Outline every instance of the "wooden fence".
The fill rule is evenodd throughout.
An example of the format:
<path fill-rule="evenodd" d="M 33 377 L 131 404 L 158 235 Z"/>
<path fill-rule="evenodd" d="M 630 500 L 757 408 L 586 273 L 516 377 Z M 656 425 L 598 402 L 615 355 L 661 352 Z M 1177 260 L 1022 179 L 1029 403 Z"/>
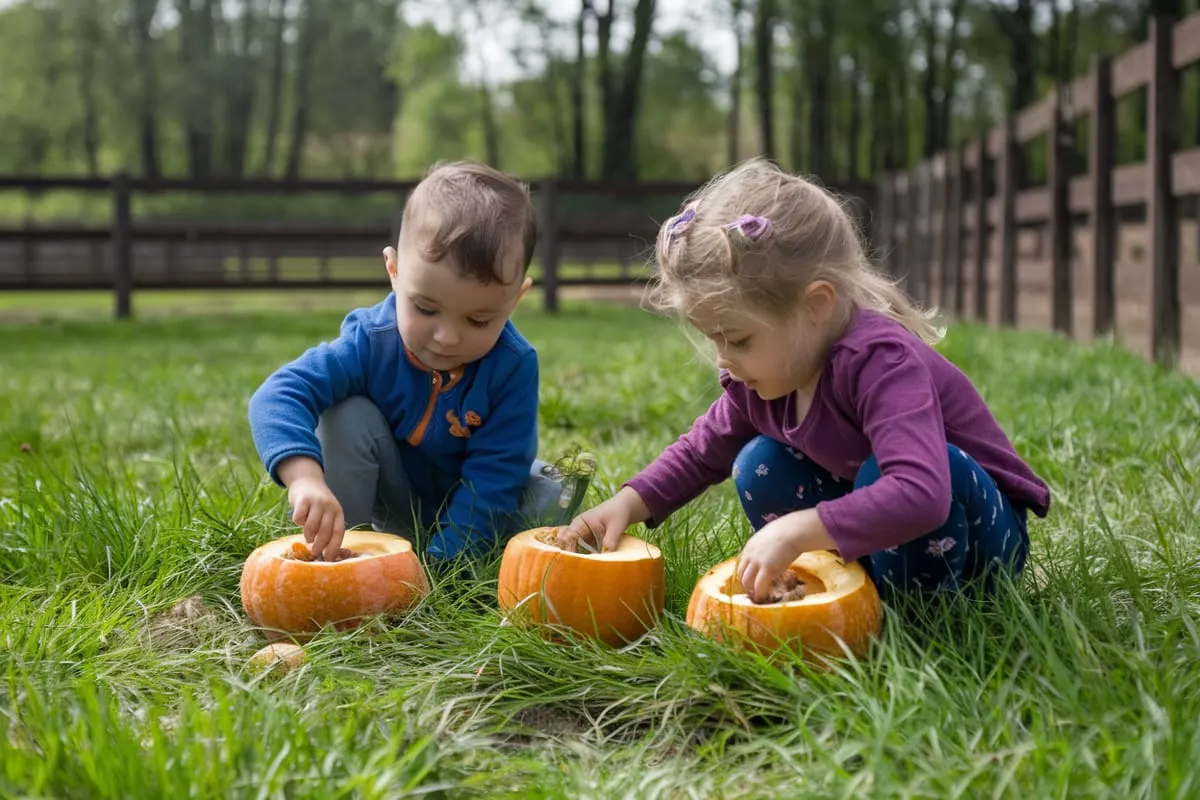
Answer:
<path fill-rule="evenodd" d="M 40 193 L 55 191 L 108 194 L 111 204 L 110 221 L 99 225 L 52 225 L 41 223 L 0 229 L 0 290 L 113 290 L 116 317 L 130 317 L 134 291 L 164 289 L 293 289 L 378 287 L 385 284 L 379 252 L 399 235 L 396 221 L 355 226 L 343 223 L 305 224 L 236 224 L 199 220 L 174 221 L 134 219 L 134 196 L 173 193 L 216 195 L 315 195 L 329 198 L 380 193 L 395 198 L 394 219 L 415 181 L 389 181 L 216 179 L 205 181 L 165 179 L 147 180 L 121 175 L 96 179 L 0 177 L 0 190 Z M 675 210 L 680 200 L 699 184 L 692 182 L 617 184 L 557 179 L 530 182 L 540 216 L 540 234 L 533 274 L 549 311 L 557 310 L 562 287 L 634 286 L 649 277 L 645 267 L 660 221 Z M 858 208 L 866 217 L 873 185 L 842 190 L 862 197 Z M 288 261 L 306 263 L 307 269 L 288 268 Z"/>
<path fill-rule="evenodd" d="M 1136 303 L 1138 293 L 1148 295 L 1144 313 L 1149 355 L 1162 363 L 1177 363 L 1184 342 L 1181 310 L 1193 304 L 1188 322 L 1200 313 L 1200 282 L 1195 253 L 1181 272 L 1182 199 L 1200 194 L 1200 148 L 1181 149 L 1182 98 L 1178 71 L 1200 61 L 1200 12 L 1177 23 L 1161 18 L 1151 20 L 1148 40 L 1115 57 L 1097 56 L 1089 73 L 1056 90 L 959 149 L 944 152 L 906 172 L 886 175 L 878 182 L 875 235 L 891 272 L 906 279 L 909 292 L 922 301 L 935 302 L 952 313 L 1007 325 L 1018 324 L 1018 299 L 1049 294 L 1049 326 L 1069 336 L 1079 335 L 1076 316 L 1091 315 L 1091 335 L 1132 334 L 1139 315 L 1130 311 L 1130 329 L 1117 330 L 1118 300 Z M 1116 102 L 1146 87 L 1146 159 L 1141 163 L 1117 164 Z M 1041 186 L 1021 187 L 1023 149 L 1045 135 L 1047 181 Z M 1147 257 L 1122 259 L 1122 275 L 1117 273 L 1119 232 L 1144 218 Z M 1072 174 L 1083 159 L 1076 147 L 1076 126 L 1087 140 L 1086 173 Z M 1090 287 L 1084 283 L 1083 252 L 1090 252 Z M 1019 248 L 1019 234 L 1033 232 L 1033 246 Z M 1189 344 L 1200 347 L 1199 319 Z M 1019 264 L 1023 283 L 1029 291 L 1019 291 Z M 1039 262 L 1047 238 L 1047 259 Z M 998 290 L 998 304 L 988 293 Z"/>

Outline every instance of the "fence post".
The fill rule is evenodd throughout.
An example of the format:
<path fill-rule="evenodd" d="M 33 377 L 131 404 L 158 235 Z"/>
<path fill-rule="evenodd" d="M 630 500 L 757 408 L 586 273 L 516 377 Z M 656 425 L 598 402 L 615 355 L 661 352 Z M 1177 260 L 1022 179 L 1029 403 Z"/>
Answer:
<path fill-rule="evenodd" d="M 121 171 L 115 175 L 112 183 L 113 191 L 113 214 L 111 239 L 115 313 L 117 319 L 128 319 L 132 313 L 133 270 L 132 259 L 132 236 L 131 183 L 128 173 Z"/>
<path fill-rule="evenodd" d="M 1112 189 L 1112 172 L 1115 161 L 1115 104 L 1111 89 L 1111 57 L 1099 56 L 1094 60 L 1092 107 L 1089 141 L 1089 170 L 1091 174 L 1091 229 L 1094 279 L 1093 316 L 1094 335 L 1100 337 L 1112 332 L 1115 321 L 1115 226 Z"/>
<path fill-rule="evenodd" d="M 1069 203 L 1070 151 L 1073 137 L 1063 102 L 1063 87 L 1059 86 L 1056 91 L 1048 145 L 1050 194 L 1051 280 L 1052 328 L 1069 336 L 1073 336 L 1074 296 L 1072 273 L 1072 230 Z"/>
<path fill-rule="evenodd" d="M 962 214 L 963 185 L 965 172 L 964 163 L 964 153 L 962 148 L 952 148 L 946 152 L 943 227 L 944 239 L 942 288 L 943 306 L 953 306 L 955 315 L 960 318 L 963 313 L 962 244 L 963 233 Z"/>
<path fill-rule="evenodd" d="M 1178 356 L 1181 340 L 1179 284 L 1180 239 L 1177 201 L 1173 194 L 1172 177 L 1172 158 L 1179 139 L 1178 86 L 1172 59 L 1173 24 L 1170 18 L 1156 15 L 1151 21 L 1152 70 L 1148 91 L 1150 109 L 1147 136 L 1147 164 L 1149 176 L 1147 219 L 1151 242 L 1152 294 L 1151 319 L 1151 346 L 1153 358 L 1160 363 L 1173 364 Z"/>
<path fill-rule="evenodd" d="M 1002 326 L 1015 326 L 1017 319 L 1017 261 L 1016 256 L 1017 234 L 1015 214 L 1015 205 L 1017 190 L 1019 149 L 1015 134 L 1015 116 L 1009 115 L 1003 124 L 1001 152 L 998 159 L 1001 172 L 999 184 L 1000 200 L 1000 296 L 999 321 Z"/>
<path fill-rule="evenodd" d="M 541 200 L 540 206 L 541 218 L 539 223 L 540 235 L 544 308 L 549 313 L 556 313 L 558 309 L 559 247 L 560 243 L 559 239 L 557 205 L 558 184 L 556 179 L 551 178 L 542 181 L 540 190 Z"/>
<path fill-rule="evenodd" d="M 975 167 L 975 238 L 974 242 L 975 292 L 975 318 L 986 323 L 989 315 L 988 274 L 989 197 L 986 176 L 986 167 L 989 156 L 988 134 L 984 133 L 977 142 L 977 157 Z"/>

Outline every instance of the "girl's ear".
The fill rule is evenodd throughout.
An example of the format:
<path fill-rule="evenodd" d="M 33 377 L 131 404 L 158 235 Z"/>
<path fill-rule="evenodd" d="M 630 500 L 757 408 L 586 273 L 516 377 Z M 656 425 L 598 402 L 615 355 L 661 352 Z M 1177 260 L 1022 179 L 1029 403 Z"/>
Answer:
<path fill-rule="evenodd" d="M 836 312 L 838 305 L 838 294 L 836 286 L 828 280 L 817 280 L 809 284 L 803 291 L 802 302 L 815 321 L 823 324 L 832 319 Z"/>

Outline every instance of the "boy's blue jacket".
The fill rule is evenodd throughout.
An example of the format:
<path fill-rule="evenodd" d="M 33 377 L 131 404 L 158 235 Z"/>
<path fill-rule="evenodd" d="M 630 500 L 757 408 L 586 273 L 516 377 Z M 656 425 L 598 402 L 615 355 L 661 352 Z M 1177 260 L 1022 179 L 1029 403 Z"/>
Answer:
<path fill-rule="evenodd" d="M 429 542 L 428 557 L 451 558 L 462 552 L 481 552 L 518 531 L 517 514 L 537 449 L 538 363 L 536 351 L 508 320 L 494 348 L 481 359 L 448 373 L 433 371 L 419 362 L 403 345 L 397 326 L 394 292 L 387 298 L 373 307 L 357 309 L 345 317 L 338 338 L 314 346 L 267 378 L 249 400 L 249 420 L 254 443 L 271 478 L 279 485 L 278 464 L 289 456 L 306 455 L 324 464 L 315 431 L 321 413 L 350 396 L 365 395 L 382 411 L 399 443 L 415 497 L 420 498 L 426 519 L 435 512 L 438 531 Z"/>

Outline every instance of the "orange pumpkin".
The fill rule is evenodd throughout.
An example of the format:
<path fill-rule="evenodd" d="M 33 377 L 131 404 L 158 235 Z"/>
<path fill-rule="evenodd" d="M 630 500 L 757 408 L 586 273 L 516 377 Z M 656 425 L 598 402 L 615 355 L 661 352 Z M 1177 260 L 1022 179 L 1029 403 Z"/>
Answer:
<path fill-rule="evenodd" d="M 498 581 L 498 605 L 508 615 L 540 626 L 563 626 L 584 636 L 596 638 L 612 646 L 621 646 L 639 638 L 656 623 L 663 610 L 665 590 L 665 566 L 661 551 L 654 545 L 629 535 L 623 536 L 617 549 L 609 552 L 571 552 L 560 549 L 554 542 L 558 527 L 541 527 L 522 532 L 509 540 L 504 551 Z M 553 627 L 543 631 L 552 636 Z"/>
<path fill-rule="evenodd" d="M 801 554 L 789 568 L 805 588 L 802 599 L 773 603 L 755 603 L 745 592 L 736 574 L 737 557 L 731 558 L 710 569 L 697 583 L 690 597 L 686 618 L 689 626 L 722 642 L 743 647 L 765 655 L 777 650 L 781 646 L 809 657 L 817 655 L 844 656 L 843 645 L 857 656 L 863 655 L 882 626 L 882 605 L 875 586 L 858 562 L 847 563 L 831 551 L 814 551 Z"/>
<path fill-rule="evenodd" d="M 369 531 L 346 531 L 342 546 L 349 556 L 333 562 L 313 561 L 301 533 L 283 537 L 260 546 L 246 559 L 241 576 L 241 597 L 244 610 L 251 621 L 262 628 L 269 639 L 305 637 L 328 625 L 343 630 L 355 627 L 368 615 L 406 611 L 429 592 L 429 584 L 410 542 L 399 536 Z"/>

